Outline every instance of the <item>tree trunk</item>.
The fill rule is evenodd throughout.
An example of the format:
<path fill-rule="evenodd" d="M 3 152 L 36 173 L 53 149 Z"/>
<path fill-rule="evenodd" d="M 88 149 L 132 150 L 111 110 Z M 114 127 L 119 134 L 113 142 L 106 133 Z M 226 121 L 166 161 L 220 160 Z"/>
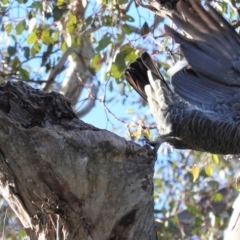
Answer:
<path fill-rule="evenodd" d="M 71 110 L 69 102 L 61 95 L 57 93 L 46 93 L 32 88 L 21 82 L 9 83 L 0 86 L 0 189 L 3 195 L 20 220 L 28 235 L 32 239 L 94 239 L 98 240 L 115 239 L 126 239 L 151 240 L 156 239 L 153 210 L 153 185 L 152 180 L 154 169 L 154 157 L 152 151 L 147 146 L 143 147 L 125 140 L 110 132 L 98 129 L 79 120 Z"/>
<path fill-rule="evenodd" d="M 68 42 L 68 48 L 59 60 L 57 64 L 51 70 L 49 73 L 47 82 L 44 87 L 44 91 L 48 91 L 52 88 L 52 84 L 58 75 L 58 74 L 62 72 L 68 60 L 68 67 L 66 70 L 66 75 L 63 82 L 62 81 L 61 91 L 71 102 L 72 105 L 76 110 L 78 117 L 82 117 L 86 115 L 94 107 L 95 103 L 95 98 L 97 94 L 98 90 L 98 82 L 97 82 L 94 74 L 89 70 L 90 66 L 90 61 L 94 55 L 93 45 L 92 38 L 93 33 L 93 29 L 86 30 L 83 21 L 85 13 L 89 3 L 88 1 L 76 0 L 71 0 L 68 11 L 73 12 L 77 18 L 78 23 L 83 29 L 81 30 L 82 32 L 79 37 L 79 45 L 73 48 L 72 43 Z M 59 30 L 63 36 L 67 36 L 71 39 L 70 35 L 66 29 L 68 20 L 64 17 L 59 23 Z M 78 100 L 83 91 L 87 89 L 86 100 L 79 104 Z M 65 38 L 66 44 L 67 42 Z"/>

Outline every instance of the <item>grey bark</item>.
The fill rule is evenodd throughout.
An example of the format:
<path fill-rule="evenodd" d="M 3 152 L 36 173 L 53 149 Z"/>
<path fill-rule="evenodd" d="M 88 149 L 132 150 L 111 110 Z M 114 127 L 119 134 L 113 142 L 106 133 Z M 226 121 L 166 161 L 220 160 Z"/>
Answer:
<path fill-rule="evenodd" d="M 57 93 L 46 93 L 32 88 L 20 82 L 0 85 L 0 191 L 20 220 L 28 235 L 32 239 L 94 239 L 98 240 L 115 239 L 126 239 L 151 240 L 156 239 L 153 210 L 153 185 L 152 180 L 154 169 L 154 157 L 152 151 L 147 147 L 143 147 L 123 139 L 110 132 L 98 129 L 79 120 L 71 110 L 69 102 L 61 95 Z"/>

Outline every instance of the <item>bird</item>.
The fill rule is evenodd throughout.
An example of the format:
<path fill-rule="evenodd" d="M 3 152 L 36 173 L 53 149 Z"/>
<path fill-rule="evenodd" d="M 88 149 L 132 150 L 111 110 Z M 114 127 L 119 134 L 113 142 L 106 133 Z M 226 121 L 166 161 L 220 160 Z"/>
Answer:
<path fill-rule="evenodd" d="M 222 15 L 209 4 L 206 3 L 204 8 L 199 1 L 193 0 L 190 1 L 191 7 L 180 0 L 176 5 L 177 10 L 172 12 L 171 17 L 173 21 L 177 26 L 188 34 L 189 38 L 168 26 L 164 26 L 167 35 L 180 45 L 180 48 L 188 64 L 172 76 L 170 85 L 166 82 L 150 55 L 145 51 L 135 62 L 131 63 L 125 71 L 125 76 L 127 81 L 148 103 L 152 114 L 155 120 L 159 133 L 159 137 L 154 141 L 149 142 L 154 148 L 155 153 L 162 143 L 166 142 L 177 149 L 188 149 L 212 153 L 213 154 L 240 154 L 240 36 L 230 24 L 224 19 Z"/>

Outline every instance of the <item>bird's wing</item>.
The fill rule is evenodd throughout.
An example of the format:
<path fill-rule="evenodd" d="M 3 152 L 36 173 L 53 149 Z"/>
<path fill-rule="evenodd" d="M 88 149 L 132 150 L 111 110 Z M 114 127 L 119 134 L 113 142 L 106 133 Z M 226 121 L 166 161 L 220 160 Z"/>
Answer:
<path fill-rule="evenodd" d="M 197 0 L 192 0 L 191 4 L 195 12 L 191 11 L 181 0 L 177 5 L 178 11 L 184 15 L 186 21 L 176 13 L 173 14 L 173 20 L 176 25 L 188 33 L 193 39 L 187 38 L 166 25 L 165 28 L 167 34 L 173 38 L 179 44 L 184 55 L 188 62 L 189 66 L 176 73 L 172 78 L 172 83 L 174 90 L 178 95 L 192 104 L 201 107 L 204 105 L 204 109 L 214 110 L 212 105 L 222 98 L 231 98 L 233 94 L 239 92 L 240 88 L 240 37 L 226 20 L 214 9 L 209 4 L 206 11 Z"/>
<path fill-rule="evenodd" d="M 209 77 L 202 75 L 198 74 L 190 67 L 185 67 L 173 75 L 172 80 L 172 84 L 174 87 L 174 91 L 182 98 L 186 101 L 196 106 L 205 110 L 214 110 L 215 106 L 221 103 L 226 105 L 226 102 L 229 102 L 228 111 L 231 111 L 231 101 L 228 100 L 236 101 L 235 96 L 239 95 L 240 91 L 239 87 L 231 86 L 227 86 L 213 80 Z"/>

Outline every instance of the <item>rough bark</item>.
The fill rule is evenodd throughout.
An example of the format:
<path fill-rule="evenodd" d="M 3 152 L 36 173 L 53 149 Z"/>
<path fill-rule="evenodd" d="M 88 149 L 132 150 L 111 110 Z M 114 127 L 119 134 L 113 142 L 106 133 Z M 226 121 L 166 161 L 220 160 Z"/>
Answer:
<path fill-rule="evenodd" d="M 107 131 L 98 129 L 79 120 L 71 110 L 69 102 L 61 95 L 57 93 L 46 93 L 32 88 L 21 82 L 0 85 L 0 190 L 5 198 L 20 220 L 27 233 L 31 239 L 93 239 L 102 240 L 111 239 L 126 239 L 151 240 L 156 239 L 153 210 L 152 183 L 154 159 L 151 149 L 127 141 Z"/>

